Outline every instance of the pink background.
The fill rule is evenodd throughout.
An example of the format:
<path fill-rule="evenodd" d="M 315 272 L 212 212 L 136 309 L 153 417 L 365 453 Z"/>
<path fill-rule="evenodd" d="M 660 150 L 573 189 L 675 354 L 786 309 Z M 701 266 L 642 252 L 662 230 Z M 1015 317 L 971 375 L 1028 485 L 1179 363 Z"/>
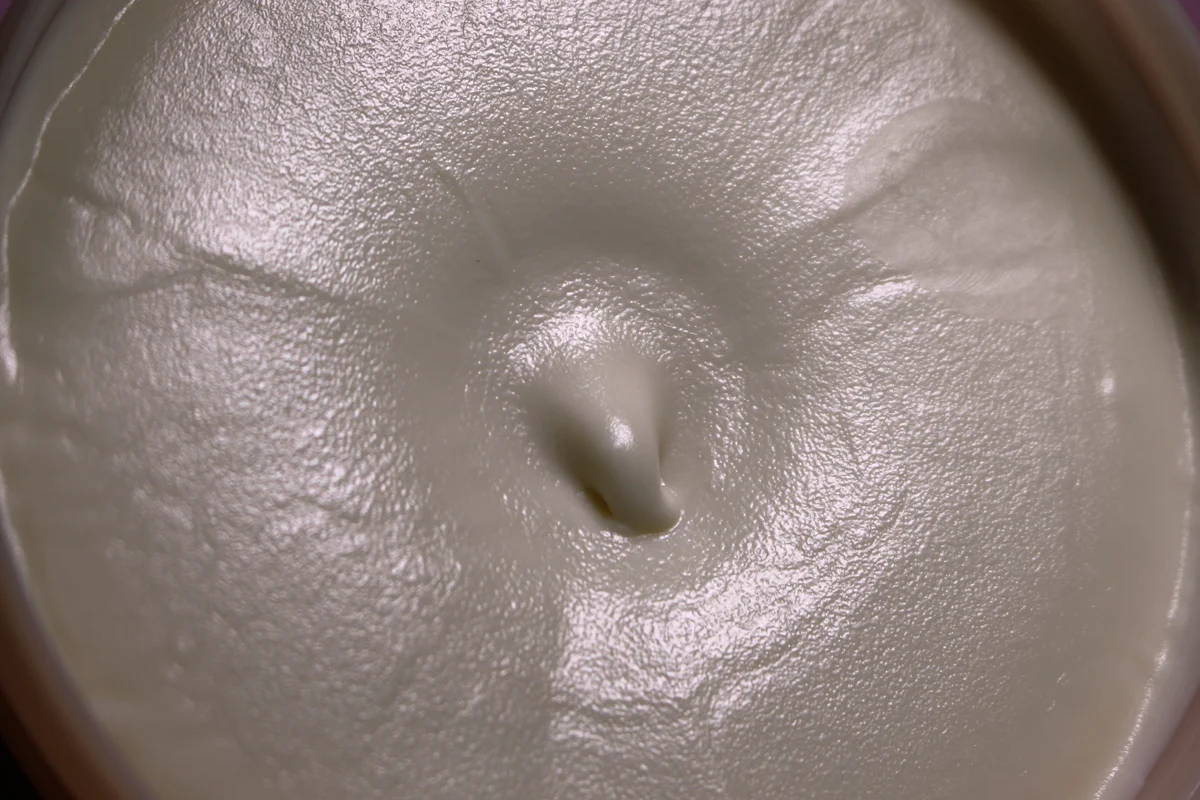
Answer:
<path fill-rule="evenodd" d="M 1180 0 L 1185 11 L 1198 28 L 1200 28 L 1200 0 Z"/>

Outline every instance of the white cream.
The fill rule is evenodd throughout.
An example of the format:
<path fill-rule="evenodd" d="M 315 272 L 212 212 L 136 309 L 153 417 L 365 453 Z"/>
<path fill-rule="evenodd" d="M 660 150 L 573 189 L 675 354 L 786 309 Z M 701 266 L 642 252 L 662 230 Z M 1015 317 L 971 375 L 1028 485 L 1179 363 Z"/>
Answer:
<path fill-rule="evenodd" d="M 6 117 L 0 154 L 8 375 L 0 392 L 0 460 L 11 532 L 55 642 L 98 716 L 140 775 L 164 800 L 442 797 L 919 799 L 1130 798 L 1194 688 L 1198 668 L 1192 426 L 1179 346 L 1148 246 L 1073 118 L 1004 37 L 962 3 L 940 0 L 540 3 L 283 0 L 158 3 L 76 3 L 61 16 Z"/>

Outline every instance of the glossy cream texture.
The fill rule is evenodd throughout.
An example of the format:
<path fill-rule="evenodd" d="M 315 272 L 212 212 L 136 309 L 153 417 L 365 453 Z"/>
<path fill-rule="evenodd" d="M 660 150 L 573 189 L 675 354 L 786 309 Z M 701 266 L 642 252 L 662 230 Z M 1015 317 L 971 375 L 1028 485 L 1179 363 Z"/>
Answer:
<path fill-rule="evenodd" d="M 1197 675 L 1192 441 L 1179 349 L 1148 248 L 1072 118 L 1006 40 L 966 5 L 945 0 L 715 2 L 478 0 L 463 4 L 395 0 L 78 3 L 61 17 L 6 118 L 0 163 L 6 309 L 0 447 L 10 539 L 54 642 L 103 725 L 146 783 L 164 800 L 398 798 L 780 798 L 886 800 L 1131 797 Z"/>

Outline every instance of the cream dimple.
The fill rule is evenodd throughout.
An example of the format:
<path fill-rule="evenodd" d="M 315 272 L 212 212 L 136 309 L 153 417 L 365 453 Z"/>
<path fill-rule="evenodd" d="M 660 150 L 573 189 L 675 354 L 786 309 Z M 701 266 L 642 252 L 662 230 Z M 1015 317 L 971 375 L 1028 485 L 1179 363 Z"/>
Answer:
<path fill-rule="evenodd" d="M 586 493 L 597 496 L 601 513 L 635 533 L 661 533 L 673 527 L 682 513 L 676 493 L 663 482 L 660 460 L 666 434 L 661 383 L 652 365 L 616 353 L 580 364 L 557 365 L 532 388 L 530 401 L 531 425 L 550 458 L 566 469 Z"/>

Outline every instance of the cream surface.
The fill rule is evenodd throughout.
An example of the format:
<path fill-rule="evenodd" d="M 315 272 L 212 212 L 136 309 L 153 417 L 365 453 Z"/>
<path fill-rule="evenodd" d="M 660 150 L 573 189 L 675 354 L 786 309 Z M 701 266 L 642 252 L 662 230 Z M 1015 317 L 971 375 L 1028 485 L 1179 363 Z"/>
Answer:
<path fill-rule="evenodd" d="M 0 153 L 5 310 L 0 450 L 10 540 L 53 639 L 97 716 L 147 784 L 162 798 L 782 798 L 886 800 L 1131 797 L 1194 687 L 1198 668 L 1192 423 L 1178 344 L 1150 250 L 1072 117 L 1003 37 L 965 4 L 949 0 L 481 2 L 141 0 L 68 6 L 5 117 Z"/>

